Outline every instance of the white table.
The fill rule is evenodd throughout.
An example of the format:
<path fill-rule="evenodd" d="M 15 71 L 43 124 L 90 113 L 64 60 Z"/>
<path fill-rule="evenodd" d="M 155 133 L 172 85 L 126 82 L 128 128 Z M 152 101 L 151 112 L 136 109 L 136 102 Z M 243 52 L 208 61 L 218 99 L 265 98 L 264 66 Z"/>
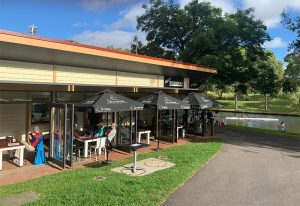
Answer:
<path fill-rule="evenodd" d="M 150 135 L 151 131 L 150 130 L 147 130 L 143 131 L 138 131 L 138 138 L 137 142 L 140 143 L 141 141 L 141 136 L 142 134 L 146 134 L 147 136 L 147 143 L 149 146 L 150 142 Z"/>
<path fill-rule="evenodd" d="M 182 127 L 184 126 L 178 126 L 177 129 L 176 137 L 178 141 L 179 135 L 179 130 L 184 128 Z"/>
<path fill-rule="evenodd" d="M 77 140 L 84 143 L 84 158 L 87 158 L 88 156 L 88 144 L 92 142 L 96 142 L 97 147 L 98 146 L 100 142 L 100 141 L 99 137 L 92 137 L 88 138 L 88 137 L 83 136 L 78 138 L 77 139 Z"/>
<path fill-rule="evenodd" d="M 6 151 L 19 150 L 18 155 L 19 153 L 19 165 L 20 167 L 24 165 L 24 151 L 25 145 L 24 145 L 20 143 L 19 144 L 19 145 L 12 146 L 8 146 L 7 141 L 5 140 L 0 140 L 0 170 L 2 170 L 2 161 L 3 151 Z"/>

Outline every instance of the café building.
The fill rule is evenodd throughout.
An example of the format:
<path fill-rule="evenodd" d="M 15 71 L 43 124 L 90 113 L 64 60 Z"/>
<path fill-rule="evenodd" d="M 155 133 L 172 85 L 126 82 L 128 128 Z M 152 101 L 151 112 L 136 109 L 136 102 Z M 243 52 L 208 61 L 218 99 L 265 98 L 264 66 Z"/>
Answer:
<path fill-rule="evenodd" d="M 199 86 L 209 77 L 218 73 L 215 69 L 202 66 L 146 56 L 81 44 L 65 40 L 59 40 L 24 34 L 8 31 L 0 30 L 0 137 L 13 136 L 18 140 L 26 141 L 28 132 L 33 130 L 33 126 L 38 126 L 45 135 L 51 142 L 53 126 L 62 121 L 61 116 L 72 110 L 70 103 L 79 102 L 92 96 L 103 90 L 108 89 L 133 99 L 138 99 L 148 94 L 158 91 L 162 91 L 175 97 L 192 92 L 203 92 Z M 90 114 L 86 112 L 79 112 L 74 110 L 76 127 L 83 130 L 87 120 L 97 122 L 116 122 L 116 115 L 112 113 L 108 114 Z M 151 123 L 153 116 L 153 111 L 147 109 L 139 113 L 139 118 Z M 124 112 L 119 114 L 120 118 L 125 125 L 128 120 L 128 113 Z M 168 115 L 167 111 L 162 115 Z"/>

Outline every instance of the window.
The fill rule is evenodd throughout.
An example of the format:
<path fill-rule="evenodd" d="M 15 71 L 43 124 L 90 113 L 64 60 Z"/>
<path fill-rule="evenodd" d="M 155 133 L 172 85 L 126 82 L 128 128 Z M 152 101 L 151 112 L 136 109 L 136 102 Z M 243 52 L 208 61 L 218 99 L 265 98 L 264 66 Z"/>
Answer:
<path fill-rule="evenodd" d="M 49 103 L 32 103 L 32 123 L 39 123 L 50 122 L 50 107 Z"/>

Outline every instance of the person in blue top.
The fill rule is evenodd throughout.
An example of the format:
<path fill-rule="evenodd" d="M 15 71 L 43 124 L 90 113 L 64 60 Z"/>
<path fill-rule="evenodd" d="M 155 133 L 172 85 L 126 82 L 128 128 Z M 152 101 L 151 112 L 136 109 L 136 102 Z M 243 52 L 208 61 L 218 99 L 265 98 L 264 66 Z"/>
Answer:
<path fill-rule="evenodd" d="M 103 124 L 101 123 L 99 123 L 97 124 L 98 128 L 95 133 L 94 136 L 97 137 L 103 137 L 104 135 L 104 131 Z"/>

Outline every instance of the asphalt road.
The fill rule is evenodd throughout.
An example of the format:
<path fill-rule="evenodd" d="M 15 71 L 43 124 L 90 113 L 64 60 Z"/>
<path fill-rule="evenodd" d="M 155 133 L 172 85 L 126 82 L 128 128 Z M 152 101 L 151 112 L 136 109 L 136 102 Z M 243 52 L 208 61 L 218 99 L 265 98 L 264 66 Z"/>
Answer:
<path fill-rule="evenodd" d="M 224 206 L 245 206 L 249 205 L 272 206 L 300 206 L 300 139 L 290 138 L 243 131 L 240 129 L 230 129 L 226 128 L 217 132 L 218 136 L 224 138 L 225 144 L 223 150 L 200 171 L 193 177 L 182 187 L 172 194 L 163 205 L 166 206 Z"/>

